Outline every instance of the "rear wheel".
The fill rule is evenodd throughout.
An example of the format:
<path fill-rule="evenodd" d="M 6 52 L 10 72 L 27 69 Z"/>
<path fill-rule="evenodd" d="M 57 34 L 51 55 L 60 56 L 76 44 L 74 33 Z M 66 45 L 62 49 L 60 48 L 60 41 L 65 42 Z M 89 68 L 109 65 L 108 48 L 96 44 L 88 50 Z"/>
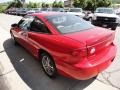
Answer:
<path fill-rule="evenodd" d="M 41 61 L 42 67 L 44 71 L 48 76 L 52 78 L 56 76 L 57 72 L 57 70 L 54 62 L 52 58 L 49 54 L 45 53 L 42 53 L 41 56 Z"/>

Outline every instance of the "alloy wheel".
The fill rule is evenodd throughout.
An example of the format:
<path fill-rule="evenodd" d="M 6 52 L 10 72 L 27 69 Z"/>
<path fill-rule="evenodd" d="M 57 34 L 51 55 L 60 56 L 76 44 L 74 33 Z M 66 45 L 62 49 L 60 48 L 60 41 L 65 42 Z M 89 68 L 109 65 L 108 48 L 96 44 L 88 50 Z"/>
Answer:
<path fill-rule="evenodd" d="M 48 55 L 44 55 L 42 58 L 42 65 L 44 70 L 49 76 L 53 76 L 55 72 L 55 69 L 54 64 L 50 57 Z"/>

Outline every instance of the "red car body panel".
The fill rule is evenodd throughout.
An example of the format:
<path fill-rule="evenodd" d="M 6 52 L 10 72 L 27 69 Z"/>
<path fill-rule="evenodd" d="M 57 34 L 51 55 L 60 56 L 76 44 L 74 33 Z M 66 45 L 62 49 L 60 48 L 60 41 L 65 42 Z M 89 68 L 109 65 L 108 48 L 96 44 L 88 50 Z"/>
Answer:
<path fill-rule="evenodd" d="M 49 29 L 52 34 L 45 34 L 33 32 L 28 32 L 27 35 L 23 35 L 24 33 L 23 31 L 18 28 L 11 28 L 11 32 L 15 37 L 17 41 L 37 58 L 39 59 L 40 50 L 44 50 L 50 54 L 53 58 L 55 62 L 57 69 L 58 73 L 59 73 L 65 76 L 77 79 L 83 80 L 91 78 L 95 76 L 102 71 L 108 67 L 111 63 L 115 57 L 116 53 L 116 47 L 113 43 L 115 32 L 113 31 L 102 28 L 97 27 L 87 30 L 74 33 L 66 34 L 59 34 L 52 24 L 45 20 L 44 16 L 48 14 L 33 14 L 33 16 L 35 16 L 42 20 L 43 22 Z M 91 54 L 91 49 L 94 48 L 95 48 L 96 52 L 95 50 L 94 54 Z"/>
<path fill-rule="evenodd" d="M 58 62 L 57 67 L 60 73 L 63 74 L 68 77 L 69 75 L 69 77 L 81 80 L 85 80 L 93 77 L 100 73 L 100 72 L 104 70 L 110 65 L 114 58 L 116 51 L 115 51 L 116 49 L 113 45 L 110 50 L 103 51 L 103 53 L 99 55 L 93 56 L 95 55 L 88 57 L 90 58 L 85 58 L 80 61 L 79 63 L 72 65 L 66 63 L 60 62 L 62 63 Z M 103 57 L 104 56 L 106 57 Z"/>

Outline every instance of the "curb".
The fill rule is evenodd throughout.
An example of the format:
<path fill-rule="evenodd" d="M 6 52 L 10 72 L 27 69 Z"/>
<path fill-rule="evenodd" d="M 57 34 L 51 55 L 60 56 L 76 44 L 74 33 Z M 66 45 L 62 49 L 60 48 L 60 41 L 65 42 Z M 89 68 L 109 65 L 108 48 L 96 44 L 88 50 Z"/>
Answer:
<path fill-rule="evenodd" d="M 0 27 L 0 32 L 1 30 L 0 34 L 0 38 L 1 36 L 0 41 L 0 60 L 1 58 L 0 63 L 0 90 L 17 90 L 15 89 L 20 90 L 31 90 L 27 84 L 25 84 L 25 83 L 20 77 L 16 71 L 11 63 L 11 62 L 8 57 L 4 49 L 3 45 L 4 41 L 10 38 L 10 34 L 6 31 Z"/>

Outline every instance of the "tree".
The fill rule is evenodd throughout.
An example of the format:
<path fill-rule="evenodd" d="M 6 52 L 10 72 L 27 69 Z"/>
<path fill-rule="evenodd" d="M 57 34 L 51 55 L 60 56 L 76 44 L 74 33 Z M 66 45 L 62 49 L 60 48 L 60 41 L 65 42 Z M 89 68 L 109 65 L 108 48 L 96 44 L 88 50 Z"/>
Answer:
<path fill-rule="evenodd" d="M 83 8 L 86 6 L 86 0 L 74 0 L 73 5 L 74 7 Z"/>
<path fill-rule="evenodd" d="M 32 2 L 28 2 L 30 3 L 26 4 L 27 8 L 32 8 L 33 7 Z"/>
<path fill-rule="evenodd" d="M 63 6 L 63 2 L 61 1 L 57 2 L 56 0 L 52 3 L 52 7 L 58 8 L 58 7 L 62 8 Z"/>
<path fill-rule="evenodd" d="M 39 3 L 28 2 L 30 3 L 27 4 L 27 8 L 35 8 L 39 7 Z"/>
<path fill-rule="evenodd" d="M 12 3 L 11 1 L 7 8 L 8 9 L 12 7 L 19 8 L 24 6 L 22 5 L 21 1 L 17 0 L 14 0 Z"/>
<path fill-rule="evenodd" d="M 8 5 L 2 4 L 0 4 L 0 13 L 4 12 L 7 6 Z"/>
<path fill-rule="evenodd" d="M 56 0 L 55 0 L 52 5 L 52 7 L 58 7 L 58 4 Z"/>
<path fill-rule="evenodd" d="M 63 2 L 61 1 L 58 2 L 58 7 L 63 8 Z"/>
<path fill-rule="evenodd" d="M 84 8 L 82 9 L 94 11 L 97 7 L 108 7 L 112 5 L 110 4 L 112 4 L 110 0 L 74 0 L 73 4 L 74 6 L 75 7 Z"/>
<path fill-rule="evenodd" d="M 41 8 L 46 8 L 46 3 L 43 2 L 41 6 L 43 7 Z"/>
<path fill-rule="evenodd" d="M 19 8 L 22 7 L 23 7 L 23 5 L 20 0 L 16 0 L 15 7 Z"/>
<path fill-rule="evenodd" d="M 45 3 L 47 4 L 45 4 L 46 8 L 49 8 L 49 4 Z"/>
<path fill-rule="evenodd" d="M 37 8 L 38 7 L 37 3 L 33 3 L 33 8 Z"/>
<path fill-rule="evenodd" d="M 87 0 L 86 3 L 86 5 L 84 9 L 92 11 L 94 8 L 94 2 L 93 4 L 92 0 Z"/>
<path fill-rule="evenodd" d="M 99 0 L 98 4 L 97 2 L 97 7 L 107 7 L 111 6 L 111 1 L 109 0 Z"/>

